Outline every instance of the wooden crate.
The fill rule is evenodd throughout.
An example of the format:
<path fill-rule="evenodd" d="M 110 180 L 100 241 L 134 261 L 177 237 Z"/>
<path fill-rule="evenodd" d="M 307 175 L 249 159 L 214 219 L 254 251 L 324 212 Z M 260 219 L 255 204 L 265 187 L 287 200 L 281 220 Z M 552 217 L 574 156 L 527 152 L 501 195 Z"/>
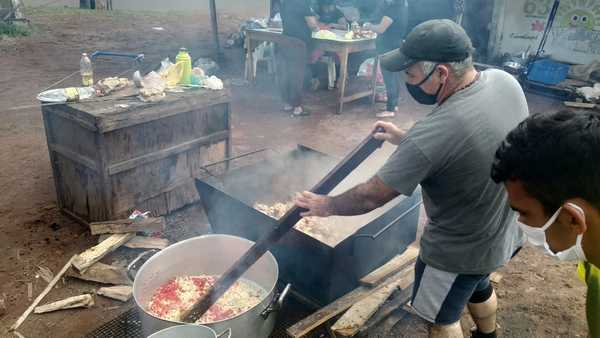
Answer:
<path fill-rule="evenodd" d="M 60 210 L 85 223 L 126 217 L 132 209 L 149 210 L 156 215 L 163 215 L 199 199 L 192 178 L 207 175 L 203 165 L 229 157 L 231 149 L 230 126 L 230 93 L 227 89 L 220 91 L 200 90 L 168 95 L 166 99 L 157 103 L 143 103 L 136 100 L 81 103 L 76 104 L 43 106 L 42 111 Z M 212 166 L 211 171 L 220 169 Z"/>

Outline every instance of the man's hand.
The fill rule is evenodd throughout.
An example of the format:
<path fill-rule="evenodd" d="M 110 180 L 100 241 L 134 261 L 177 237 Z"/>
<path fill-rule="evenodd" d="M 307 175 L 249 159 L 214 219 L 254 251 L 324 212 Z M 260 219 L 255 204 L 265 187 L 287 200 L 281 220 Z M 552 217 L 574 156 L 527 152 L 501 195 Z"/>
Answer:
<path fill-rule="evenodd" d="M 327 217 L 332 215 L 331 204 L 331 197 L 323 195 L 319 195 L 308 191 L 304 191 L 303 193 L 298 193 L 294 201 L 297 206 L 309 210 L 300 214 L 303 217 L 315 216 L 322 217 Z"/>
<path fill-rule="evenodd" d="M 376 139 L 386 141 L 391 143 L 395 145 L 399 145 L 405 137 L 406 132 L 399 128 L 397 126 L 389 122 L 379 121 L 375 123 L 373 130 L 375 131 L 379 128 L 383 128 L 384 132 L 375 132 L 374 137 Z"/>

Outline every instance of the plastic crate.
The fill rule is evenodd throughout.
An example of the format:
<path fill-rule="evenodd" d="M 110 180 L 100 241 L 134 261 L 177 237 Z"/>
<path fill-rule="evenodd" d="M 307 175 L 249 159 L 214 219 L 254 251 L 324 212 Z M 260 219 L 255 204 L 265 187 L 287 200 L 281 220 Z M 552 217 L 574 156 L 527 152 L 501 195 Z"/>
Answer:
<path fill-rule="evenodd" d="M 569 69 L 569 65 L 558 62 L 548 59 L 542 59 L 534 62 L 531 66 L 527 76 L 529 80 L 538 82 L 550 85 L 555 85 L 566 79 Z"/>

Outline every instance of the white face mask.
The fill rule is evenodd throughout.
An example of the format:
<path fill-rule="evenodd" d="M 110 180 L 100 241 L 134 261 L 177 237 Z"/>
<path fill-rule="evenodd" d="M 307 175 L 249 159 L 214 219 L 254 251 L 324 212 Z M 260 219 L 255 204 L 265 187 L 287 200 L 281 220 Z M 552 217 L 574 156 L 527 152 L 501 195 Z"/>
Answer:
<path fill-rule="evenodd" d="M 547 241 L 545 232 L 556 220 L 562 209 L 561 206 L 542 227 L 532 227 L 519 222 L 517 222 L 522 230 L 527 236 L 528 240 L 532 245 L 543 248 L 548 255 L 555 257 L 562 261 L 573 261 L 578 260 L 583 261 L 587 261 L 582 246 L 582 240 L 583 234 L 577 235 L 575 245 L 563 251 L 556 253 L 552 252 Z M 571 206 L 577 209 L 584 217 L 585 215 L 583 209 L 572 203 L 567 203 Z"/>

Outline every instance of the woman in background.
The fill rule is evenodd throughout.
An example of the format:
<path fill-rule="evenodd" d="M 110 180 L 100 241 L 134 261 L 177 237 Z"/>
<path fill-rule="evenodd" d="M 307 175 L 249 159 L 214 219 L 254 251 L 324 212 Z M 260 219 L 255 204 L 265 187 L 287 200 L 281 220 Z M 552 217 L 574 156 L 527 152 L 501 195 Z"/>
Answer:
<path fill-rule="evenodd" d="M 366 30 L 370 30 L 378 34 L 377 41 L 377 52 L 380 55 L 400 47 L 406 33 L 407 21 L 407 13 L 408 5 L 407 0 L 385 0 L 380 13 L 380 22 L 376 24 L 367 22 L 363 27 Z M 387 99 L 386 110 L 375 115 L 379 118 L 395 116 L 399 98 L 400 76 L 400 72 L 392 72 L 382 69 L 382 73 L 386 89 Z"/>

